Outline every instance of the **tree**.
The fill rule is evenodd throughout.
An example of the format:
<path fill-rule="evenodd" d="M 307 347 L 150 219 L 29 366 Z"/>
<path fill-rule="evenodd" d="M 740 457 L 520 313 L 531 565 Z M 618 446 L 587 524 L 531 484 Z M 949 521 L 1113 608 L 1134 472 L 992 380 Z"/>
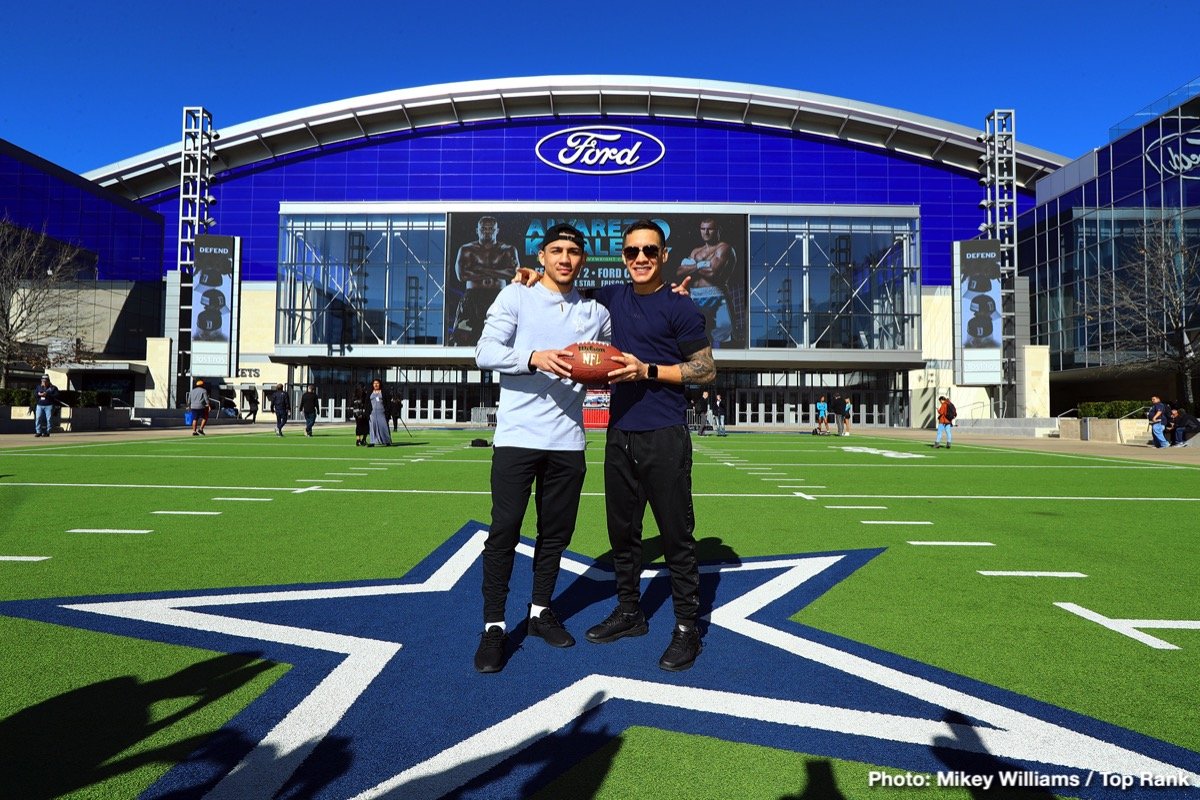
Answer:
<path fill-rule="evenodd" d="M 77 300 L 78 291 L 77 277 L 82 269 L 90 269 L 88 252 L 75 246 L 58 241 L 44 232 L 37 232 L 2 218 L 0 222 L 0 388 L 6 387 L 10 370 L 16 363 L 25 363 L 37 370 L 75 361 L 86 353 L 82 337 L 86 324 L 80 317 Z"/>
<path fill-rule="evenodd" d="M 1126 367 L 1140 367 L 1169 372 L 1179 378 L 1188 407 L 1194 408 L 1194 379 L 1200 370 L 1200 233 L 1192 220 L 1177 216 L 1137 227 L 1120 238 L 1117 267 L 1114 274 L 1112 302 L 1103 317 L 1113 325 L 1113 343 L 1117 364 Z"/>

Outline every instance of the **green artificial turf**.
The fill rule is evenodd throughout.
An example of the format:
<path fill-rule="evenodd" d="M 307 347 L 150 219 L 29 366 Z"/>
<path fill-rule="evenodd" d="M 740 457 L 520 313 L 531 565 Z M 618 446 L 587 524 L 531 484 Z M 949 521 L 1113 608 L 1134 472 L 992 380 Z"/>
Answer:
<path fill-rule="evenodd" d="M 1190 685 L 1200 665 L 1200 630 L 1148 631 L 1181 649 L 1157 651 L 1054 606 L 1067 601 L 1115 618 L 1199 620 L 1200 604 L 1195 588 L 1194 503 L 1128 499 L 1200 497 L 1200 469 L 973 446 L 933 451 L 923 442 L 867 435 L 845 438 L 759 434 L 696 439 L 693 474 L 699 552 L 704 561 L 868 548 L 883 552 L 793 617 L 794 621 L 1196 750 L 1200 748 Z M 260 433 L 70 445 L 70 439 L 0 451 L 0 554 L 50 556 L 42 562 L 0 562 L 0 600 L 392 579 L 400 577 L 470 519 L 488 522 L 490 450 L 467 446 L 478 431 L 416 431 L 391 448 L 355 448 L 346 429 L 321 428 L 313 439 Z M 55 709 L 76 709 L 78 698 L 105 697 L 123 727 L 99 750 L 76 735 L 57 745 L 75 754 L 64 785 L 87 797 L 133 797 L 261 693 L 287 666 L 0 616 L 0 733 L 35 731 Z M 647 779 L 663 797 L 826 797 L 810 788 L 835 786 L 844 797 L 966 797 L 963 791 L 868 788 L 870 766 L 650 729 L 620 731 L 586 760 L 538 796 L 575 796 L 567 787 L 597 788 L 597 798 L 641 798 Z M 588 473 L 572 550 L 586 557 L 607 557 L 602 490 L 602 437 L 589 436 Z M 109 690 L 119 686 L 145 699 L 183 674 L 219 687 L 194 709 L 195 696 L 159 697 L 128 712 Z M 984 577 L 978 570 L 1046 570 L 1086 572 L 1083 579 Z M 992 547 L 918 547 L 908 540 L 982 540 Z M 151 535 L 67 533 L 84 528 L 153 529 Z M 659 554 L 657 529 L 646 514 L 647 555 Z M 162 511 L 221 511 L 219 516 L 160 515 Z M 931 522 L 917 526 L 863 524 L 871 520 Z M 828 505 L 882 505 L 885 510 L 829 509 Z M 269 502 L 215 501 L 216 496 L 270 498 Z M 893 459 L 878 451 L 918 456 Z"/>

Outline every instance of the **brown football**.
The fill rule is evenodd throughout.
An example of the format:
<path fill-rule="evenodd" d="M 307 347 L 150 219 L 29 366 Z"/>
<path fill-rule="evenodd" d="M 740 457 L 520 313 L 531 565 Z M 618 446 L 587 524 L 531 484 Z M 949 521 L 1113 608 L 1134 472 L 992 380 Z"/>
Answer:
<path fill-rule="evenodd" d="M 600 386 L 609 384 L 608 373 L 626 365 L 613 360 L 613 357 L 622 355 L 621 351 L 608 344 L 597 342 L 578 342 L 565 348 L 572 362 L 571 373 L 572 380 L 587 386 Z"/>

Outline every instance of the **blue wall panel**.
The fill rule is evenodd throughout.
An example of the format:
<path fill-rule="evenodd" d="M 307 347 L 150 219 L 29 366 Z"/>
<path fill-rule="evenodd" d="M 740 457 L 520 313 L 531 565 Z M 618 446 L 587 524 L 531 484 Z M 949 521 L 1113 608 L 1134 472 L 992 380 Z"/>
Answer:
<path fill-rule="evenodd" d="M 85 179 L 6 142 L 0 141 L 0 217 L 96 254 L 97 278 L 101 280 L 161 280 L 163 273 L 163 251 L 174 247 L 173 241 L 165 241 L 162 217 L 91 183 Z"/>

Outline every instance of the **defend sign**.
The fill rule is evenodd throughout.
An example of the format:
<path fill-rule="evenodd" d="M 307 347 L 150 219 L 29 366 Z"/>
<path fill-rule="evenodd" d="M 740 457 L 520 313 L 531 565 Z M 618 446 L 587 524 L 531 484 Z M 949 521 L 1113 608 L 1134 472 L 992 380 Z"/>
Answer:
<path fill-rule="evenodd" d="M 1001 275 L 999 243 L 990 239 L 954 242 L 955 335 L 955 352 L 956 382 L 960 385 L 997 385 L 1003 382 L 1001 303 Z"/>

